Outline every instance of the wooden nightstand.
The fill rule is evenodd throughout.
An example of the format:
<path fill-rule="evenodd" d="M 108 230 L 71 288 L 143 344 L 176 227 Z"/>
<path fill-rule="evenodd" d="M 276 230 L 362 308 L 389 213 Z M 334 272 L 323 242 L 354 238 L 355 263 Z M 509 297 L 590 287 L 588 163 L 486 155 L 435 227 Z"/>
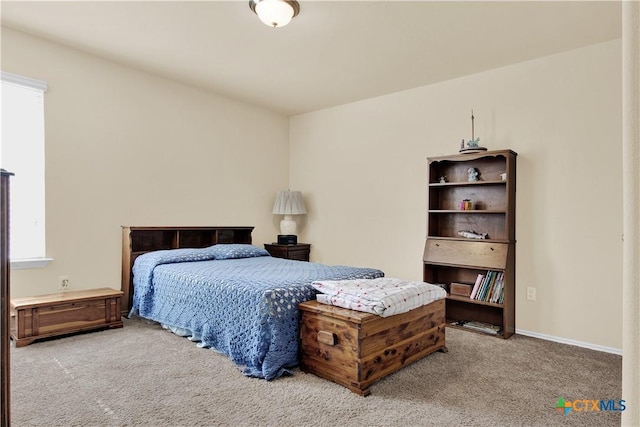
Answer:
<path fill-rule="evenodd" d="M 273 243 L 271 244 L 264 244 L 265 249 L 269 252 L 271 256 L 281 258 L 293 260 L 305 261 L 309 262 L 310 250 L 311 244 L 300 243 L 293 245 L 288 245 Z"/>

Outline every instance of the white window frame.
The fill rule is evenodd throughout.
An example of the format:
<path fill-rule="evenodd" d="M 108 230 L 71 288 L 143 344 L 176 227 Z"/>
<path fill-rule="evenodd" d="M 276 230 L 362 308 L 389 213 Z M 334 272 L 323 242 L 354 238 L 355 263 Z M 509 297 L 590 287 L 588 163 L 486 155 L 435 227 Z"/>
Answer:
<path fill-rule="evenodd" d="M 46 267 L 52 259 L 45 256 L 46 251 L 45 240 L 45 217 L 44 158 L 44 106 L 43 104 L 42 143 L 42 158 L 41 162 L 37 162 L 42 168 L 41 172 L 42 180 L 41 186 L 42 190 L 37 195 L 37 200 L 36 205 L 42 207 L 38 211 L 38 220 L 42 224 L 38 229 L 36 241 L 39 248 L 37 257 L 10 260 L 10 265 L 12 269 L 18 269 L 41 268 Z M 48 87 L 47 83 L 42 81 L 10 73 L 2 72 L 0 73 L 2 85 L 6 83 L 11 85 L 20 86 L 39 91 L 44 95 Z M 11 170 L 11 166 L 7 167 L 1 165 L 10 172 L 16 173 L 20 174 L 20 171 Z M 11 215 L 10 222 L 15 214 L 12 208 L 13 213 Z"/>

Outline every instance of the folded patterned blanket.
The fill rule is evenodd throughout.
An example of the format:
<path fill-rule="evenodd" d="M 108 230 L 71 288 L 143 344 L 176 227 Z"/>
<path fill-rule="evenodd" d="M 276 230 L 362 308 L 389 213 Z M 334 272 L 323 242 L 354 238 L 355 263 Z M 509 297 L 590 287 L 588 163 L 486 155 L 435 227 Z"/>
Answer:
<path fill-rule="evenodd" d="M 406 312 L 418 307 L 446 297 L 446 291 L 438 286 L 424 282 L 406 281 L 400 279 L 384 277 L 373 279 L 327 280 L 313 281 L 312 286 L 320 292 L 317 296 L 317 300 L 322 303 L 375 314 L 385 317 Z"/>

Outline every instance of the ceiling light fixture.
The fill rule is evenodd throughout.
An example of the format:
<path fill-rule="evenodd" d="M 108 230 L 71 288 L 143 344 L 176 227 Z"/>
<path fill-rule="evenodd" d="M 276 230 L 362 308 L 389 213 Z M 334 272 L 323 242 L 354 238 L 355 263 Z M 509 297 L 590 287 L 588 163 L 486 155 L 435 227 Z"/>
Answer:
<path fill-rule="evenodd" d="M 294 0 L 250 0 L 249 5 L 252 11 L 257 14 L 260 20 L 265 24 L 274 28 L 286 26 L 300 11 L 300 6 L 298 2 Z"/>

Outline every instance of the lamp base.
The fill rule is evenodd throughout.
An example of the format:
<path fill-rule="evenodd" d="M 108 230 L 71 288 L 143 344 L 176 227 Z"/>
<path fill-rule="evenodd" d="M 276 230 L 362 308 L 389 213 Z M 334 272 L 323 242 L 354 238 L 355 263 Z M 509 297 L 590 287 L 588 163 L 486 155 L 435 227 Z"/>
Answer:
<path fill-rule="evenodd" d="M 297 243 L 297 236 L 295 235 L 278 235 L 277 238 L 277 243 L 283 245 L 296 245 Z"/>
<path fill-rule="evenodd" d="M 280 227 L 281 235 L 296 235 L 297 233 L 297 225 L 292 215 L 285 215 L 283 219 L 282 219 L 280 223 Z"/>

